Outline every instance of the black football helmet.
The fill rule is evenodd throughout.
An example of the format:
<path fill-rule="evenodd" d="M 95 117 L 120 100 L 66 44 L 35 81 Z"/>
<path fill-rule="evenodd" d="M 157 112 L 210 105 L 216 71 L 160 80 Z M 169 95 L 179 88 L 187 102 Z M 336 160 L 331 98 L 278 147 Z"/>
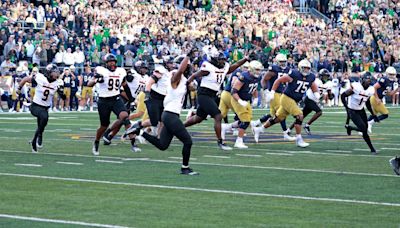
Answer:
<path fill-rule="evenodd" d="M 211 59 L 210 63 L 216 67 L 220 69 L 224 67 L 227 60 L 227 59 L 224 54 L 225 53 L 219 52 L 217 56 L 215 57 L 211 57 Z"/>
<path fill-rule="evenodd" d="M 45 73 L 45 77 L 47 78 L 50 83 L 56 81 L 58 78 L 60 74 L 60 72 L 57 66 L 53 64 L 48 64 L 46 67 Z"/>
<path fill-rule="evenodd" d="M 137 61 L 134 66 L 134 68 L 136 71 L 137 72 L 142 75 L 143 75 L 147 74 L 148 70 L 148 68 L 147 64 L 143 61 Z"/>
<path fill-rule="evenodd" d="M 115 71 L 117 67 L 116 65 L 117 63 L 117 59 L 115 55 L 111 54 L 107 54 L 105 57 L 105 65 L 107 69 L 111 71 Z"/>
<path fill-rule="evenodd" d="M 330 80 L 330 74 L 328 70 L 324 68 L 320 70 L 319 73 L 318 72 L 320 78 L 323 83 L 328 82 L 326 81 Z"/>
<path fill-rule="evenodd" d="M 361 83 L 365 90 L 366 89 L 371 85 L 371 84 L 373 77 L 371 73 L 370 72 L 366 72 L 365 75 L 364 73 L 361 79 Z"/>

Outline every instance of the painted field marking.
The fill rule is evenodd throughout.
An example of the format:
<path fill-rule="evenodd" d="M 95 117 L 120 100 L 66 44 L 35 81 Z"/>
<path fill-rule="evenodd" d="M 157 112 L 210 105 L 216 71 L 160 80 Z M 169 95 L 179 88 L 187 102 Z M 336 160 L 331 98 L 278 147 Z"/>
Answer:
<path fill-rule="evenodd" d="M 269 155 L 284 156 L 293 156 L 293 154 L 289 153 L 268 153 L 268 152 L 264 154 Z"/>
<path fill-rule="evenodd" d="M 350 175 L 370 176 L 379 177 L 383 177 L 400 178 L 400 176 L 389 174 L 365 173 L 354 172 L 338 171 L 321 170 L 311 169 L 300 169 L 292 168 L 278 167 L 256 166 L 243 165 L 227 164 L 214 163 L 194 162 L 190 162 L 193 164 L 213 166 L 231 167 L 248 168 L 261 169 L 280 170 L 291 171 L 300 172 L 298 171 L 304 172 L 327 173 L 333 174 Z M 92 156 L 87 155 L 71 154 L 44 153 L 43 153 L 39 154 L 48 154 L 57 156 L 78 157 L 86 157 L 91 158 L 95 157 L 102 158 L 118 159 L 122 160 L 126 158 L 118 157 Z M 177 161 L 152 159 L 142 161 L 146 161 L 151 162 L 170 163 L 177 163 Z M 32 154 L 31 152 L 13 151 L 7 153 L 17 153 Z M 361 155 L 359 156 L 376 157 L 380 157 L 377 155 Z M 380 156 L 385 157 L 391 158 L 394 156 Z M 349 154 L 335 154 L 338 155 L 351 155 Z M 327 153 L 321 153 L 324 154 L 330 155 Z M 5 152 L 4 150 L 0 150 L 1 151 Z M 115 161 L 110 161 L 113 162 Z"/>
<path fill-rule="evenodd" d="M 328 152 L 342 153 L 351 153 L 351 151 L 339 150 L 324 150 Z"/>
<path fill-rule="evenodd" d="M 42 167 L 42 165 L 38 164 L 28 164 L 20 163 L 16 163 L 13 165 L 20 166 L 35 167 Z"/>
<path fill-rule="evenodd" d="M 83 163 L 69 162 L 59 161 L 55 162 L 59 164 L 74 165 L 83 165 Z"/>
<path fill-rule="evenodd" d="M 149 158 L 124 158 L 121 160 L 126 161 L 143 161 L 151 159 Z"/>
<path fill-rule="evenodd" d="M 247 154 L 235 154 L 236 156 L 247 157 L 262 157 L 262 155 Z"/>
<path fill-rule="evenodd" d="M 167 157 L 170 159 L 180 160 L 183 158 L 181 157 L 177 157 L 171 156 L 173 157 Z M 190 160 L 197 160 L 197 158 L 194 158 L 190 157 Z"/>
<path fill-rule="evenodd" d="M 363 204 L 370 205 L 387 206 L 400 207 L 400 203 L 381 202 L 371 201 L 358 200 L 346 199 L 333 198 L 317 197 L 301 196 L 297 195 L 285 195 L 277 194 L 261 193 L 253 192 L 233 191 L 229 190 L 213 189 L 199 188 L 178 186 L 158 185 L 136 183 L 124 182 L 109 181 L 103 180 L 96 180 L 76 178 L 64 177 L 45 176 L 37 175 L 22 174 L 10 173 L 0 173 L 1 176 L 9 176 L 31 178 L 53 180 L 76 182 L 90 183 L 105 184 L 114 185 L 131 186 L 152 188 L 161 189 L 165 189 L 182 190 L 202 192 L 216 193 L 236 195 L 256 196 L 263 197 L 284 198 L 304 200 L 319 201 L 331 202 L 340 203 Z"/>
<path fill-rule="evenodd" d="M 232 158 L 228 156 L 224 156 L 210 155 L 205 155 L 202 157 L 214 158 L 218 158 L 227 159 Z"/>
<path fill-rule="evenodd" d="M 105 163 L 110 163 L 119 164 L 123 164 L 123 162 L 122 161 L 118 161 L 106 160 L 95 160 L 96 162 Z"/>
<path fill-rule="evenodd" d="M 400 148 L 380 148 L 383 150 L 400 150 Z"/>
<path fill-rule="evenodd" d="M 112 225 L 102 224 L 95 223 L 91 223 L 76 221 L 65 220 L 53 219 L 40 218 L 36 217 L 31 217 L 16 215 L 4 214 L 0 214 L 0 217 L 5 218 L 7 218 L 21 220 L 36 221 L 40 222 L 55 223 L 64 224 L 75 225 L 88 226 L 93 227 L 112 228 L 127 228 L 123 226 Z"/>

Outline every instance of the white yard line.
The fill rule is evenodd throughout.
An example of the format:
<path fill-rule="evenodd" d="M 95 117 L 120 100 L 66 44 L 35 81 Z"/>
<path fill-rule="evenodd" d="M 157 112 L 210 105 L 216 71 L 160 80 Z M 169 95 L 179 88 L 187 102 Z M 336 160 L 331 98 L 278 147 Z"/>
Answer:
<path fill-rule="evenodd" d="M 247 154 L 235 154 L 236 156 L 247 157 L 262 157 L 262 155 Z"/>
<path fill-rule="evenodd" d="M 167 157 L 170 159 L 180 160 L 183 158 L 181 157 L 177 157 L 171 156 L 173 157 Z M 197 158 L 194 158 L 190 157 L 190 160 L 197 160 Z"/>
<path fill-rule="evenodd" d="M 65 220 L 53 219 L 42 218 L 34 217 L 30 217 L 17 215 L 5 214 L 0 214 L 0 217 L 5 218 L 15 219 L 19 220 L 38 221 L 38 222 L 55 223 L 62 224 L 75 225 L 88 226 L 93 227 L 112 228 L 126 228 L 125 226 L 109 225 L 105 224 L 91 223 L 76 221 Z"/>
<path fill-rule="evenodd" d="M 185 190 L 189 191 L 206 192 L 216 193 L 237 195 L 256 196 L 263 197 L 284 198 L 304 200 L 315 201 L 320 201 L 340 203 L 361 204 L 371 205 L 400 207 L 400 203 L 380 202 L 359 200 L 345 199 L 332 198 L 314 197 L 293 195 L 289 195 L 273 194 L 263 193 L 249 192 L 235 191 L 215 189 L 198 188 L 190 187 L 177 186 L 159 185 L 146 184 L 136 183 L 122 182 L 95 180 L 75 178 L 62 177 L 46 176 L 23 174 L 9 173 L 0 173 L 1 176 L 7 176 L 20 177 L 42 179 L 55 180 L 75 182 L 93 183 L 114 185 L 131 186 L 153 188 L 162 189 Z"/>
<path fill-rule="evenodd" d="M 323 170 L 309 169 L 291 168 L 279 167 L 257 166 L 229 164 L 211 163 L 199 162 L 191 162 L 191 164 L 205 165 L 210 166 L 219 166 L 226 167 L 245 168 L 263 169 L 276 170 L 280 170 L 300 172 L 328 173 L 332 174 L 351 175 L 382 177 L 400 178 L 400 176 L 393 175 L 389 174 L 365 173 L 354 172 L 338 171 Z M 75 154 L 68 154 L 46 153 L 39 153 L 42 154 L 48 154 L 57 156 L 78 157 L 86 157 L 93 158 L 91 157 L 105 158 L 101 156 L 90 156 Z M 149 162 L 172 163 L 179 163 L 176 161 L 167 160 L 149 159 L 135 159 Z M 130 159 L 132 158 L 112 157 L 105 157 L 107 158 L 124 160 L 125 159 Z M 119 164 L 124 162 L 118 161 L 100 160 L 103 161 L 114 163 L 118 163 Z M 11 153 L 23 153 L 32 154 L 31 152 L 12 151 Z M 370 157 L 378 157 L 371 155 L 363 155 Z M 342 155 L 349 155 L 347 154 L 339 154 Z M 386 156 L 389 157 L 394 157 L 392 156 Z M 5 150 L 0 150 L 1 152 Z M 265 151 L 265 149 L 262 150 Z"/>
<path fill-rule="evenodd" d="M 96 162 L 105 163 L 110 163 L 119 164 L 123 164 L 123 162 L 122 161 L 118 161 L 106 160 L 95 160 Z"/>
<path fill-rule="evenodd" d="M 269 155 L 284 156 L 293 156 L 293 154 L 289 153 L 268 153 L 268 152 L 264 154 Z"/>
<path fill-rule="evenodd" d="M 383 150 L 400 150 L 400 148 L 380 148 Z"/>
<path fill-rule="evenodd" d="M 227 156 L 223 156 L 209 155 L 205 155 L 202 157 L 213 158 L 217 158 L 228 159 L 232 157 Z"/>
<path fill-rule="evenodd" d="M 341 150 L 324 150 L 327 152 L 343 153 L 351 153 L 351 151 Z"/>
<path fill-rule="evenodd" d="M 20 166 L 35 167 L 42 167 L 42 165 L 38 164 L 28 164 L 20 163 L 16 163 L 13 165 Z"/>
<path fill-rule="evenodd" d="M 55 162 L 59 164 L 72 165 L 83 165 L 83 163 L 69 162 L 59 161 Z"/>

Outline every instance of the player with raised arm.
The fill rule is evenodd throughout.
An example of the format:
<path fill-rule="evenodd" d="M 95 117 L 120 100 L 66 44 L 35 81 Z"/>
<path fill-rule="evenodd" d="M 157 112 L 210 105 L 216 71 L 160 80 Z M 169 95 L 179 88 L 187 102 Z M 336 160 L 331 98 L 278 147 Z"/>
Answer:
<path fill-rule="evenodd" d="M 20 83 L 17 92 L 19 95 L 21 92 L 21 90 L 26 83 L 30 83 L 36 85 L 35 93 L 33 99 L 32 103 L 30 107 L 31 114 L 37 118 L 37 128 L 35 132 L 34 136 L 31 142 L 32 152 L 37 153 L 39 148 L 43 148 L 43 134 L 48 122 L 49 116 L 48 111 L 51 105 L 52 99 L 55 93 L 57 92 L 61 98 L 65 99 L 65 96 L 63 92 L 63 87 L 58 84 L 57 80 L 60 75 L 60 73 L 56 65 L 50 64 L 46 66 L 44 75 L 38 72 L 36 74 L 29 77 L 25 77 Z"/>
<path fill-rule="evenodd" d="M 217 94 L 221 86 L 225 79 L 226 75 L 233 72 L 247 61 L 250 58 L 247 56 L 232 65 L 229 64 L 224 54 L 218 51 L 215 47 L 209 46 L 204 46 L 203 51 L 207 56 L 207 61 L 203 62 L 201 68 L 189 78 L 187 82 L 189 84 L 196 78 L 201 78 L 200 84 L 198 88 L 198 107 L 195 115 L 186 120 L 185 127 L 191 126 L 201 122 L 209 115 L 214 119 L 214 128 L 217 139 L 218 146 L 223 150 L 232 150 L 232 148 L 226 145 L 223 141 L 221 135 L 221 126 L 222 116 L 220 111 L 216 102 Z"/>
<path fill-rule="evenodd" d="M 183 143 L 182 156 L 182 165 L 180 171 L 181 174 L 190 175 L 198 175 L 199 173 L 193 171 L 189 166 L 189 162 L 192 144 L 192 139 L 180 119 L 180 115 L 183 103 L 187 90 L 187 79 L 183 75 L 189 61 L 190 52 L 183 60 L 178 70 L 173 70 L 171 73 L 171 77 L 168 81 L 166 95 L 163 101 L 164 106 L 164 110 L 162 114 L 162 121 L 164 126 L 161 130 L 159 138 L 148 133 L 142 131 L 142 136 L 149 142 L 161 150 L 167 150 L 174 136 L 178 138 Z M 141 129 L 138 125 L 134 125 L 125 132 L 125 135 L 132 134 L 140 135 Z"/>

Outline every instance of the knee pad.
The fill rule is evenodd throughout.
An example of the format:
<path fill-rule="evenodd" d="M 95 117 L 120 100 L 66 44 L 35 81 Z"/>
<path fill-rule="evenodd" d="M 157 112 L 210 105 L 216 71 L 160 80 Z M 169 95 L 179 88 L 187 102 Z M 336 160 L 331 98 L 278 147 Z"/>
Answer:
<path fill-rule="evenodd" d="M 130 120 L 127 118 L 125 118 L 122 122 L 123 125 L 127 127 L 128 126 L 131 124 Z"/>
<path fill-rule="evenodd" d="M 302 124 L 303 121 L 301 120 L 297 117 L 296 116 L 295 124 L 299 125 L 303 125 Z"/>
<path fill-rule="evenodd" d="M 271 126 L 277 123 L 277 118 L 275 117 L 271 118 L 269 118 L 268 121 L 270 123 L 270 127 Z"/>
<path fill-rule="evenodd" d="M 251 122 L 242 122 L 239 124 L 239 128 L 244 129 L 244 130 L 247 129 L 250 123 Z"/>

